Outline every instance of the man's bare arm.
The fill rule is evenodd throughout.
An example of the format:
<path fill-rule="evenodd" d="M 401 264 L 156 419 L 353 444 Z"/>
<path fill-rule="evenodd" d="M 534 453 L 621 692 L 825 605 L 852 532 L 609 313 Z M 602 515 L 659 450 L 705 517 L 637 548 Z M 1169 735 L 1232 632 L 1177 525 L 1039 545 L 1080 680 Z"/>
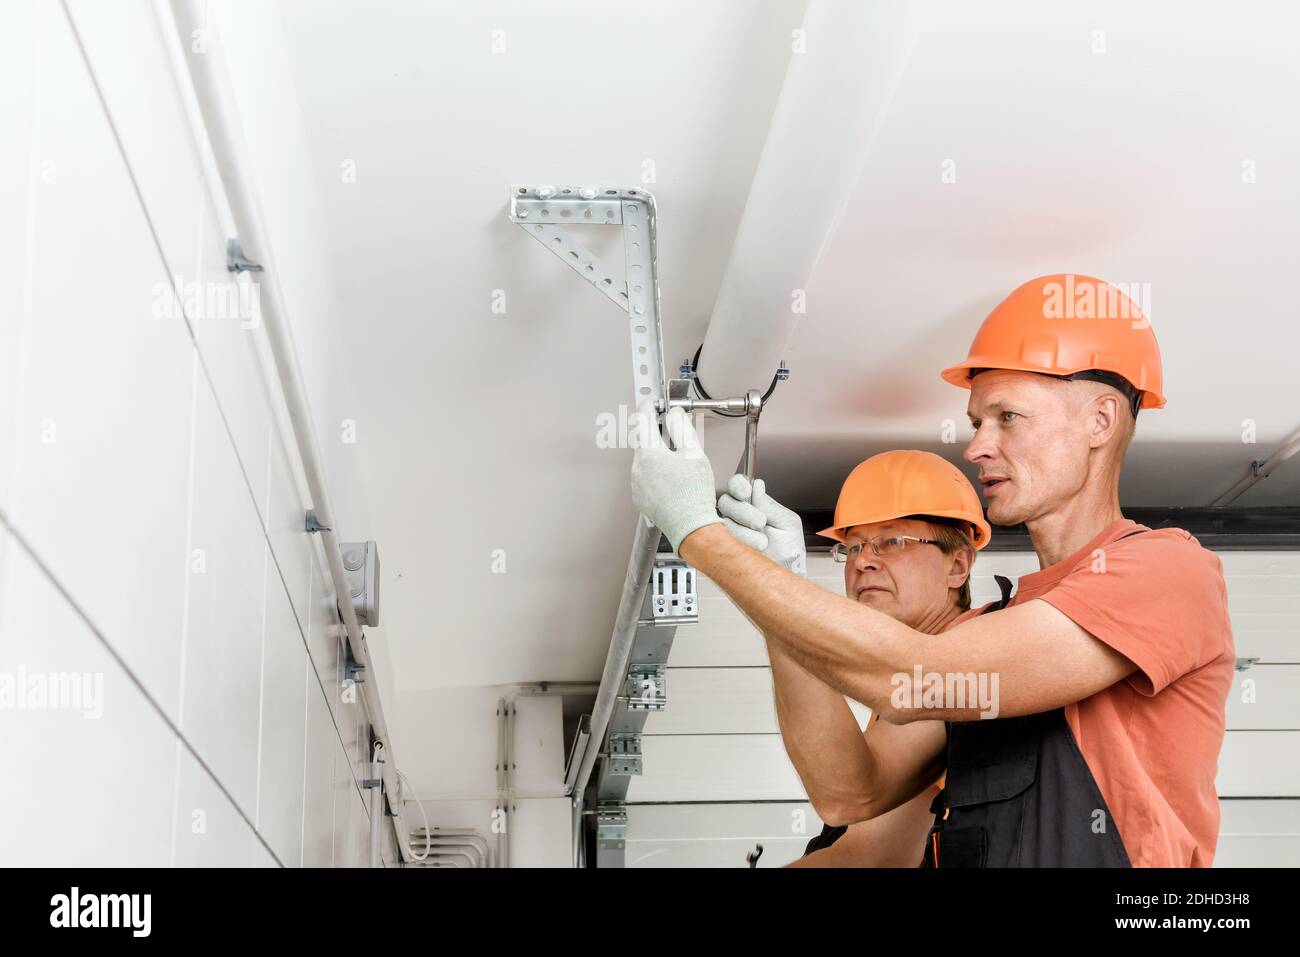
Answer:
<path fill-rule="evenodd" d="M 860 798 L 862 784 L 873 773 L 874 763 L 858 723 L 843 695 L 806 671 L 774 642 L 768 642 L 768 651 L 773 675 L 775 707 L 783 744 L 802 782 L 810 801 L 823 820 L 839 815 L 843 806 Z"/>
<path fill-rule="evenodd" d="M 904 727 L 877 721 L 868 734 L 863 732 L 843 696 L 804 670 L 778 647 L 769 642 L 776 694 L 777 715 L 784 745 L 819 816 L 831 826 L 865 820 L 887 812 L 911 799 L 931 784 L 943 770 L 947 735 L 942 721 L 915 722 Z"/>
<path fill-rule="evenodd" d="M 918 666 L 925 673 L 998 675 L 998 716 L 1008 717 L 1041 712 L 1082 700 L 1125 678 L 1137 669 L 1133 662 L 1097 639 L 1046 602 L 1037 599 L 993 614 L 977 616 L 937 637 L 923 634 L 877 611 L 833 593 L 794 574 L 734 538 L 721 524 L 700 527 L 684 539 L 678 553 L 724 590 L 770 641 L 775 641 L 806 670 L 840 692 L 863 703 L 893 724 L 927 719 L 978 720 L 982 710 L 978 702 L 959 708 L 946 701 L 941 708 L 919 710 L 892 700 L 896 677 L 911 675 Z"/>
<path fill-rule="evenodd" d="M 854 823 L 830 846 L 816 850 L 786 865 L 790 868 L 850 867 L 917 867 L 921 860 L 927 835 L 935 817 L 929 809 L 938 788 L 931 786 L 903 805 L 872 819 Z"/>

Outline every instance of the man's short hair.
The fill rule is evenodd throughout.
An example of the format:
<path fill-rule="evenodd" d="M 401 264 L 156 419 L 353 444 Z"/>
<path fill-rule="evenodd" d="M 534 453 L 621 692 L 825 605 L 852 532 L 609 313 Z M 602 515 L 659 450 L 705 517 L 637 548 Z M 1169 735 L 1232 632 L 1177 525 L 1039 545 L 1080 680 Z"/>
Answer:
<path fill-rule="evenodd" d="M 963 583 L 958 590 L 957 602 L 960 609 L 964 612 L 971 608 L 972 601 L 970 581 L 973 571 L 973 563 L 976 553 L 971 534 L 970 524 L 962 520 L 924 515 L 913 515 L 906 518 L 926 522 L 931 528 L 931 534 L 944 554 L 951 554 L 963 548 L 970 548 L 972 555 L 972 567 Z"/>

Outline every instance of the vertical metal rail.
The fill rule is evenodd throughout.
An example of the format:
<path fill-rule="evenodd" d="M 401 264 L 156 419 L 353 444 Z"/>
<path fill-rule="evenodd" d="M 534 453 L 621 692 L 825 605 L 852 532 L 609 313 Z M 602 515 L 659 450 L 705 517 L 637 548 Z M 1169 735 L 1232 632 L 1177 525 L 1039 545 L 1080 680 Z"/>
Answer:
<path fill-rule="evenodd" d="M 334 512 L 325 484 L 321 457 L 269 239 L 264 230 L 254 184 L 218 32 L 208 29 L 205 5 L 195 0 L 173 0 L 154 4 L 164 34 L 177 38 L 170 48 L 181 98 L 189 114 L 209 185 L 225 203 L 243 257 L 260 266 L 261 312 L 307 484 L 331 579 L 353 656 L 371 680 L 357 686 L 375 736 L 388 749 L 382 775 L 402 859 L 411 860 L 408 826 L 403 814 L 400 784 L 376 684 L 372 657 L 350 600 L 350 589 L 342 562 Z M 206 36 L 206 50 L 191 53 L 192 37 Z"/>

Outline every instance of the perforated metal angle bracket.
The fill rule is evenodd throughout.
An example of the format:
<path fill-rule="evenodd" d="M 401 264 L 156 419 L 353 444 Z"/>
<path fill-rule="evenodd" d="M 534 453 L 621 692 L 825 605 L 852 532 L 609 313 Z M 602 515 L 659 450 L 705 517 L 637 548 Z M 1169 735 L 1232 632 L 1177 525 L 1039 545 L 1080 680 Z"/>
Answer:
<path fill-rule="evenodd" d="M 604 187 L 542 186 L 515 185 L 511 189 L 509 218 L 601 292 L 629 316 L 634 385 L 637 404 L 647 398 L 660 398 L 666 393 L 662 339 L 659 316 L 659 290 L 656 274 L 656 209 L 654 197 L 645 190 Z M 575 224 L 622 227 L 624 240 L 624 278 L 620 280 L 599 258 L 561 228 Z"/>

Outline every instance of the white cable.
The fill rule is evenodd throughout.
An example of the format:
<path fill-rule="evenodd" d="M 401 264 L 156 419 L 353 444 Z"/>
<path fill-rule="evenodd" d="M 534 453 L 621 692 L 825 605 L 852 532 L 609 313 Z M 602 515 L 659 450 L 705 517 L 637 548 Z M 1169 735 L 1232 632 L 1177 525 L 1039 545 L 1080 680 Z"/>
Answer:
<path fill-rule="evenodd" d="M 417 862 L 423 862 L 429 857 L 432 851 L 432 845 L 427 816 L 417 794 L 400 769 L 396 769 L 399 780 L 406 787 L 410 787 L 424 822 L 424 829 L 426 844 L 423 856 L 417 856 L 413 847 L 410 852 L 412 859 Z M 403 803 L 405 798 L 403 792 Z"/>

